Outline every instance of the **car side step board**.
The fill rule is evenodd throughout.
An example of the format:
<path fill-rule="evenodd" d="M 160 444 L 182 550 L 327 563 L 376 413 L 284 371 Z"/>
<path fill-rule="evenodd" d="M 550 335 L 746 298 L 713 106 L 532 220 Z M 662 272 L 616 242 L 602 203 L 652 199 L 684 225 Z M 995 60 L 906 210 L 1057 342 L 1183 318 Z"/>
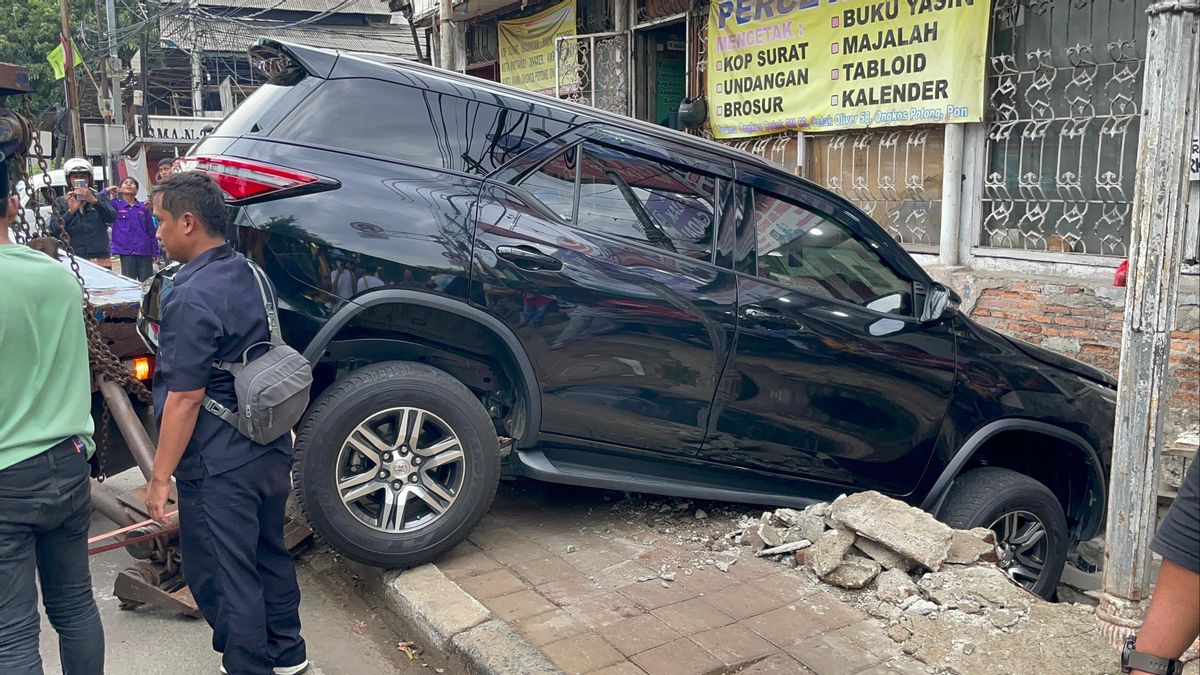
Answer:
<path fill-rule="evenodd" d="M 688 498 L 801 508 L 816 503 L 817 499 L 805 497 L 729 488 L 722 488 L 664 477 L 551 460 L 541 449 L 514 451 L 510 459 L 514 460 L 516 469 L 521 475 L 549 482 L 595 488 L 668 495 Z"/>

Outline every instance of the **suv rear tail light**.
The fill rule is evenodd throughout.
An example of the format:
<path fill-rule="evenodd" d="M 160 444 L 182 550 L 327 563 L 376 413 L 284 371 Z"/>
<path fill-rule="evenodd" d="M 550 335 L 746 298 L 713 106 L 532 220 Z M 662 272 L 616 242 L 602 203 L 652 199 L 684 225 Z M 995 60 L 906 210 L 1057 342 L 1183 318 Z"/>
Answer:
<path fill-rule="evenodd" d="M 240 204 L 263 200 L 295 193 L 331 189 L 339 186 L 336 181 L 311 174 L 251 160 L 219 156 L 199 156 L 186 158 L 182 162 L 182 170 L 197 170 L 210 175 L 227 195 L 227 204 Z"/>

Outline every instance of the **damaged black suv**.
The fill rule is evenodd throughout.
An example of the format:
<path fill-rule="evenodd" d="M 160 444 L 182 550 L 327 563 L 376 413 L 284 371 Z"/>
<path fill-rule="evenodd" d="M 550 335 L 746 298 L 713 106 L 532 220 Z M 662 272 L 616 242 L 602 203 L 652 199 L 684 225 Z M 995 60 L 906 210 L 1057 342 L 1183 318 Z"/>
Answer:
<path fill-rule="evenodd" d="M 315 529 L 345 556 L 376 565 L 404 566 L 434 558 L 465 538 L 493 501 L 503 458 L 520 475 L 558 483 L 796 507 L 851 491 L 877 490 L 921 506 L 955 527 L 985 526 L 996 530 L 1010 575 L 1041 595 L 1052 596 L 1069 547 L 1098 533 L 1104 518 L 1116 382 L 1096 369 L 979 326 L 958 310 L 956 294 L 934 281 L 894 240 L 852 204 L 759 158 L 707 141 L 597 110 L 396 59 L 262 41 L 251 57 L 272 78 L 191 151 L 188 166 L 216 177 L 235 209 L 230 239 L 267 270 L 278 288 L 286 338 L 315 364 L 317 393 L 297 433 L 298 494 Z"/>

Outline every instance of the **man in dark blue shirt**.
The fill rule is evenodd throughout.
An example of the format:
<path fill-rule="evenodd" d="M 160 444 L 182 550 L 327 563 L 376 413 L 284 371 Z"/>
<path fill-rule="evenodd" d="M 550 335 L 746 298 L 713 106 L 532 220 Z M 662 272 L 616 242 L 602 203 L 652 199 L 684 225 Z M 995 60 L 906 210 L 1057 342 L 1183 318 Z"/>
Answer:
<path fill-rule="evenodd" d="M 240 361 L 247 348 L 269 341 L 269 328 L 259 289 L 246 260 L 224 241 L 225 206 L 220 188 L 204 173 L 186 172 L 170 176 L 157 186 L 153 199 L 158 239 L 172 259 L 184 263 L 165 302 L 158 335 L 159 349 L 153 399 L 161 430 L 146 504 L 152 517 L 162 522 L 173 473 L 177 483 L 184 572 L 194 597 L 214 631 L 213 648 L 223 654 L 223 670 L 236 675 L 293 675 L 307 669 L 305 644 L 300 635 L 299 593 L 293 560 L 283 544 L 284 509 L 290 486 L 292 447 L 290 433 L 267 445 L 259 445 L 202 407 L 205 394 L 233 411 L 237 406 L 232 374 L 213 367 L 213 361 Z M 254 358 L 267 348 L 263 344 L 249 354 Z"/>

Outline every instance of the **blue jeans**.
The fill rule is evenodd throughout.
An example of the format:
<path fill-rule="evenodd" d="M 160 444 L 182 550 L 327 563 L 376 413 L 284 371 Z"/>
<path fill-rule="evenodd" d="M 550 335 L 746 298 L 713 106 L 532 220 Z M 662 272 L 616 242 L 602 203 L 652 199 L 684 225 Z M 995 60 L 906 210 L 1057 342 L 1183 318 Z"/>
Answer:
<path fill-rule="evenodd" d="M 59 635 L 61 663 L 65 675 L 101 675 L 104 670 L 104 636 L 99 614 L 93 597 L 87 550 L 88 531 L 91 517 L 89 470 L 85 456 L 69 438 L 46 452 L 0 471 L 0 673 L 7 675 L 41 675 L 43 671 L 39 648 L 40 622 L 37 609 L 35 572 L 40 579 L 43 602 L 50 622 Z"/>

